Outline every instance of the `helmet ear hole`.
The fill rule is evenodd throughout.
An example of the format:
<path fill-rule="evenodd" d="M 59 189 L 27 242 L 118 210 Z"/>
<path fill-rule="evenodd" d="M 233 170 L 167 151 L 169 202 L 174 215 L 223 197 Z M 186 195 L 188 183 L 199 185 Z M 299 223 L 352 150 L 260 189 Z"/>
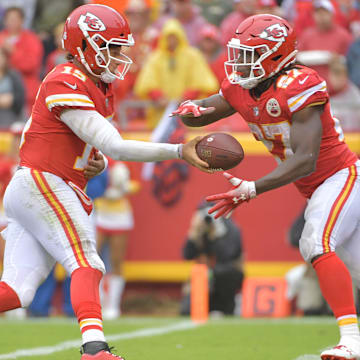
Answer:
<path fill-rule="evenodd" d="M 276 56 L 271 58 L 271 60 L 275 61 L 279 60 L 282 56 L 283 55 L 278 55 Z"/>
<path fill-rule="evenodd" d="M 85 50 L 87 46 L 86 41 L 84 38 L 82 41 L 82 51 L 86 51 Z"/>

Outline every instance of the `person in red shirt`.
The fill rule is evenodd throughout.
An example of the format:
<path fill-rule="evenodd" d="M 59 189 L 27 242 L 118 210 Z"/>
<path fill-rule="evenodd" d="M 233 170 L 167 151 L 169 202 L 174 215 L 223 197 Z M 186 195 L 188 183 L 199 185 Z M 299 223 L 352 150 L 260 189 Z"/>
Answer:
<path fill-rule="evenodd" d="M 239 23 L 240 23 L 244 20 L 249 16 L 255 14 L 257 6 L 257 0 L 233 0 L 234 6 L 234 10 L 229 14 L 225 17 L 220 26 L 221 37 L 223 44 L 227 44 L 227 43 L 232 37 Z"/>
<path fill-rule="evenodd" d="M 221 44 L 219 31 L 216 26 L 210 24 L 206 24 L 201 30 L 199 34 L 199 41 L 197 46 L 205 57 L 210 67 L 220 84 L 225 77 L 225 70 L 223 64 L 226 58 L 226 55 Z"/>
<path fill-rule="evenodd" d="M 20 147 L 20 166 L 11 180 L 4 195 L 4 205 L 9 224 L 2 234 L 6 241 L 4 269 L 0 283 L 0 312 L 27 306 L 31 303 L 37 288 L 50 272 L 57 260 L 71 276 L 71 302 L 82 333 L 81 360 L 111 360 L 123 358 L 111 353 L 103 332 L 101 308 L 99 297 L 99 283 L 105 270 L 104 265 L 97 252 L 93 222 L 89 216 L 93 205 L 84 191 L 90 173 L 97 170 L 95 165 L 103 160 L 102 152 L 115 160 L 132 161 L 157 161 L 180 158 L 204 171 L 212 172 L 196 154 L 195 147 L 201 136 L 185 144 L 150 143 L 123 139 L 114 126 L 110 123 L 114 110 L 112 81 L 124 78 L 132 61 L 122 51 L 122 47 L 135 45 L 126 19 L 112 8 L 102 5 L 89 4 L 76 8 L 66 20 L 63 36 L 63 44 L 68 53 L 68 62 L 57 66 L 46 76 L 41 85 L 31 115 L 23 130 Z"/>
<path fill-rule="evenodd" d="M 354 359 L 360 357 L 360 337 L 356 312 L 353 298 L 351 272 L 355 281 L 359 282 L 360 246 L 359 212 L 360 196 L 360 162 L 344 141 L 344 136 L 338 120 L 332 117 L 326 83 L 315 71 L 307 67 L 295 65 L 296 49 L 296 37 L 291 25 L 280 17 L 265 14 L 251 17 L 242 22 L 228 44 L 229 60 L 225 62 L 227 77 L 222 83 L 220 93 L 206 99 L 183 102 L 175 113 L 181 115 L 184 123 L 190 126 L 203 126 L 237 112 L 245 119 L 256 140 L 262 141 L 279 164 L 272 172 L 254 181 L 246 181 L 224 173 L 232 186 L 231 190 L 225 193 L 208 196 L 207 200 L 217 202 L 208 213 L 216 213 L 215 217 L 228 216 L 241 204 L 251 201 L 261 194 L 293 182 L 308 202 L 305 217 L 305 223 L 300 242 L 300 250 L 303 258 L 313 266 L 317 274 L 323 295 L 333 311 L 340 329 L 340 340 L 338 345 L 321 353 L 322 360 L 335 360 Z"/>
<path fill-rule="evenodd" d="M 312 51 L 309 55 L 309 60 L 303 63 L 313 68 L 326 80 L 328 80 L 328 62 L 332 54 L 345 55 L 347 52 L 352 42 L 352 36 L 347 30 L 335 22 L 335 9 L 332 3 L 328 0 L 315 0 L 313 3 L 313 16 L 315 21 L 315 25 L 305 29 L 298 38 L 298 49 L 300 53 L 299 56 L 299 61 L 302 61 L 300 54 L 303 58 L 307 52 Z"/>
<path fill-rule="evenodd" d="M 67 62 L 66 57 L 67 53 L 62 47 L 62 40 L 63 28 L 65 23 L 61 22 L 63 23 L 59 23 L 54 29 L 53 32 L 54 40 L 56 47 L 56 49 L 51 52 L 48 56 L 46 60 L 45 69 L 45 74 L 49 73 L 55 66 Z"/>
<path fill-rule="evenodd" d="M 21 8 L 11 7 L 6 9 L 4 16 L 4 29 L 0 33 L 0 45 L 10 54 L 10 65 L 22 75 L 24 81 L 26 92 L 26 101 L 28 113 L 30 113 L 40 84 L 40 76 L 43 54 L 43 47 L 41 42 L 37 35 L 31 31 L 24 29 L 23 25 L 24 21 L 24 13 Z"/>

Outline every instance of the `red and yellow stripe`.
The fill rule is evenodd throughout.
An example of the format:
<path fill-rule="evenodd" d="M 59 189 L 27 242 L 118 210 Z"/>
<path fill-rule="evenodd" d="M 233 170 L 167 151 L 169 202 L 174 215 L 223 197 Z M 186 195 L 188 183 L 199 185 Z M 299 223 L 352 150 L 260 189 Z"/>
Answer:
<path fill-rule="evenodd" d="M 78 233 L 71 218 L 66 210 L 52 190 L 43 174 L 36 170 L 32 169 L 31 172 L 33 178 L 38 188 L 50 206 L 53 210 L 61 224 L 64 231 L 70 244 L 77 262 L 80 267 L 91 267 L 88 262 L 85 256 Z"/>
<path fill-rule="evenodd" d="M 354 324 L 357 324 L 358 322 L 356 315 L 352 315 L 354 316 L 344 317 L 346 318 L 342 317 L 338 319 L 337 320 L 338 326 L 342 326 Z"/>
<path fill-rule="evenodd" d="M 343 188 L 334 203 L 332 207 L 326 224 L 324 230 L 322 240 L 323 247 L 324 253 L 330 253 L 330 237 L 337 220 L 354 186 L 357 173 L 355 165 L 349 166 L 349 174 L 347 178 L 346 182 Z"/>
<path fill-rule="evenodd" d="M 103 327 L 102 320 L 100 319 L 96 319 L 93 318 L 89 319 L 84 319 L 79 322 L 80 329 L 83 334 L 85 331 L 93 329 L 103 331 Z"/>

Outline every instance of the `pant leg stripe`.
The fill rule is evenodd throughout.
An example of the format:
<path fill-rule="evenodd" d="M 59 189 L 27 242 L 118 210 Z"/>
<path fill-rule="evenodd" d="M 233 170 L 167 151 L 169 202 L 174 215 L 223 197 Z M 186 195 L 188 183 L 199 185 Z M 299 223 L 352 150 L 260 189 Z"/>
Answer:
<path fill-rule="evenodd" d="M 330 252 L 330 240 L 331 234 L 338 218 L 347 200 L 350 195 L 354 185 L 357 174 L 355 165 L 349 166 L 349 174 L 344 186 L 334 203 L 332 207 L 326 224 L 324 230 L 322 240 L 324 253 Z"/>
<path fill-rule="evenodd" d="M 90 267 L 90 266 L 85 256 L 82 248 L 80 239 L 75 227 L 69 215 L 66 210 L 52 190 L 42 173 L 36 170 L 31 169 L 31 173 L 33 178 L 36 184 L 44 197 L 53 210 L 61 224 L 73 251 L 75 257 L 79 266 L 84 267 Z"/>

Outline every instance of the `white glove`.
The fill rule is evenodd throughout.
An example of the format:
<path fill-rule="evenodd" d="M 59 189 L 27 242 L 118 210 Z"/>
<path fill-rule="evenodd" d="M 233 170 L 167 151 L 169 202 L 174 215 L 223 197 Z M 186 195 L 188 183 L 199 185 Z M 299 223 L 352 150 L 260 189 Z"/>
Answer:
<path fill-rule="evenodd" d="M 237 178 L 226 172 L 222 173 L 228 181 L 234 186 L 229 192 L 213 195 L 206 197 L 206 200 L 210 202 L 213 201 L 217 201 L 216 205 L 214 205 L 209 211 L 209 215 L 216 211 L 215 219 L 224 216 L 229 219 L 234 209 L 241 204 L 246 201 L 248 201 L 256 197 L 256 191 L 255 182 L 251 181 L 247 181 Z"/>

